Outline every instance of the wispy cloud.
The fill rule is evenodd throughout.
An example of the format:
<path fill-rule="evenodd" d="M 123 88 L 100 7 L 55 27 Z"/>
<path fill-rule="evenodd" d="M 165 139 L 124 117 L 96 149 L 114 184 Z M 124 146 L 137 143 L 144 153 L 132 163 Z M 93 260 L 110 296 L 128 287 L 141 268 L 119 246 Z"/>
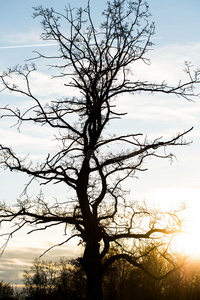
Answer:
<path fill-rule="evenodd" d="M 157 36 L 159 37 L 154 36 L 156 37 L 151 37 L 151 40 L 155 40 L 162 39 L 165 37 L 161 37 Z"/>
<path fill-rule="evenodd" d="M 57 44 L 56 43 L 53 43 L 49 44 L 36 44 L 20 45 L 4 46 L 0 46 L 0 49 L 9 49 L 24 48 L 39 47 L 57 46 Z M 152 37 L 152 40 L 163 39 L 163 37 Z"/>
<path fill-rule="evenodd" d="M 46 47 L 53 46 L 57 46 L 57 44 L 53 43 L 55 44 L 38 44 L 28 45 L 24 45 L 8 46 L 1 46 L 0 49 L 12 49 L 21 48 L 25 48 L 40 47 Z"/>
<path fill-rule="evenodd" d="M 48 248 L 22 247 L 15 247 L 7 249 L 6 250 L 3 255 L 0 259 L 1 263 L 0 270 L 0 280 L 5 280 L 3 281 L 8 282 L 11 284 L 15 284 L 19 287 L 22 282 L 24 269 L 29 269 L 33 262 L 35 258 L 39 258 L 39 256 Z M 42 260 L 46 261 L 50 260 L 55 261 L 59 261 L 60 257 L 65 257 L 71 259 L 78 257 L 82 255 L 82 249 L 76 246 L 68 245 L 64 247 L 55 248 L 42 257 Z"/>

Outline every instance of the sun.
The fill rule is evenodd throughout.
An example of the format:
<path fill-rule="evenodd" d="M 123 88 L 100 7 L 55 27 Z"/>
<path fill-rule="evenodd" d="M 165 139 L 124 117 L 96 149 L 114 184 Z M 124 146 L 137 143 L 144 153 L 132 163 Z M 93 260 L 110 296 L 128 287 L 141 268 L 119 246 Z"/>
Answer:
<path fill-rule="evenodd" d="M 176 235 L 172 242 L 172 250 L 178 253 L 182 253 L 188 256 L 192 257 L 196 259 L 200 259 L 200 198 L 200 190 L 192 190 L 180 188 L 169 188 L 157 190 L 157 194 L 154 194 L 154 198 L 161 209 L 165 211 L 172 211 L 178 207 L 180 203 L 185 202 L 186 208 L 182 212 L 180 218 L 183 220 L 182 225 L 182 233 Z"/>
<path fill-rule="evenodd" d="M 200 258 L 200 234 L 199 236 L 200 228 L 200 201 L 191 201 L 186 209 L 185 216 L 185 220 L 183 223 L 183 233 L 180 234 L 175 237 L 175 243 L 176 251 L 179 252 L 185 253 L 185 254 L 196 258 Z"/>

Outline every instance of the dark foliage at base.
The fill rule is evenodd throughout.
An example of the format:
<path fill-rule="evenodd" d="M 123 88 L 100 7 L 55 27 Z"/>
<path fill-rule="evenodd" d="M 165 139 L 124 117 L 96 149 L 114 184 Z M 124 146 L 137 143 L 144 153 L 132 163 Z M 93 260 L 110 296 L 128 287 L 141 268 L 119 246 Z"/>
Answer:
<path fill-rule="evenodd" d="M 196 300 L 200 299 L 200 262 L 188 260 L 182 268 L 162 280 L 156 280 L 149 277 L 142 271 L 132 266 L 123 260 L 115 262 L 104 277 L 103 284 L 104 300 L 174 300 Z M 36 260 L 31 268 L 24 272 L 24 280 L 25 288 L 19 293 L 14 293 L 14 289 L 7 283 L 1 282 L 0 287 L 0 299 L 31 300 L 82 300 L 87 299 L 86 294 L 86 278 L 78 260 L 70 260 L 72 261 L 61 260 L 57 263 L 53 262 L 48 262 Z M 165 268 L 162 261 L 155 256 L 150 258 L 147 264 L 153 264 L 155 269 Z"/>

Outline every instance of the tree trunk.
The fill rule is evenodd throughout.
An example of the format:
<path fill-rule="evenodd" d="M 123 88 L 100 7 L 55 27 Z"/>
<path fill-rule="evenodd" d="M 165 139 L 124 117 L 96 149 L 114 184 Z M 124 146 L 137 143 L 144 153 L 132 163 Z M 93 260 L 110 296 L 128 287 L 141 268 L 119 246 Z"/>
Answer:
<path fill-rule="evenodd" d="M 102 300 L 103 298 L 102 283 L 102 275 L 101 262 L 99 250 L 99 243 L 96 241 L 90 239 L 90 241 L 86 243 L 86 246 L 83 258 L 83 267 L 85 271 L 87 278 L 87 299 L 90 300 Z"/>

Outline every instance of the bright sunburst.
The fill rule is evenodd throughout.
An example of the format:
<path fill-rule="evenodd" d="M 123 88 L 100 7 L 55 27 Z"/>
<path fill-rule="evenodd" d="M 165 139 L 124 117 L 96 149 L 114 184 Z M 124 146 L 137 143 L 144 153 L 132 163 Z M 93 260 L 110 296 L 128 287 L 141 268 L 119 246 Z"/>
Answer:
<path fill-rule="evenodd" d="M 188 208 L 186 209 L 185 216 L 185 222 L 183 223 L 183 227 L 184 233 L 181 234 L 175 238 L 175 242 L 176 246 L 178 252 L 183 252 L 187 255 L 190 255 L 196 257 L 200 257 L 200 234 L 199 236 L 200 228 L 200 213 L 199 215 L 200 209 L 200 200 L 198 201 L 194 201 L 188 202 Z"/>
<path fill-rule="evenodd" d="M 185 189 L 173 188 L 166 189 L 158 190 L 156 194 L 154 194 L 154 198 L 161 208 L 165 211 L 169 211 L 174 209 L 182 202 L 186 201 L 186 208 L 181 214 L 181 219 L 183 219 L 183 233 L 177 235 L 174 239 L 172 248 L 177 252 L 186 254 L 187 256 L 191 256 L 196 258 L 200 258 L 200 197 L 200 190 L 193 191 Z"/>

